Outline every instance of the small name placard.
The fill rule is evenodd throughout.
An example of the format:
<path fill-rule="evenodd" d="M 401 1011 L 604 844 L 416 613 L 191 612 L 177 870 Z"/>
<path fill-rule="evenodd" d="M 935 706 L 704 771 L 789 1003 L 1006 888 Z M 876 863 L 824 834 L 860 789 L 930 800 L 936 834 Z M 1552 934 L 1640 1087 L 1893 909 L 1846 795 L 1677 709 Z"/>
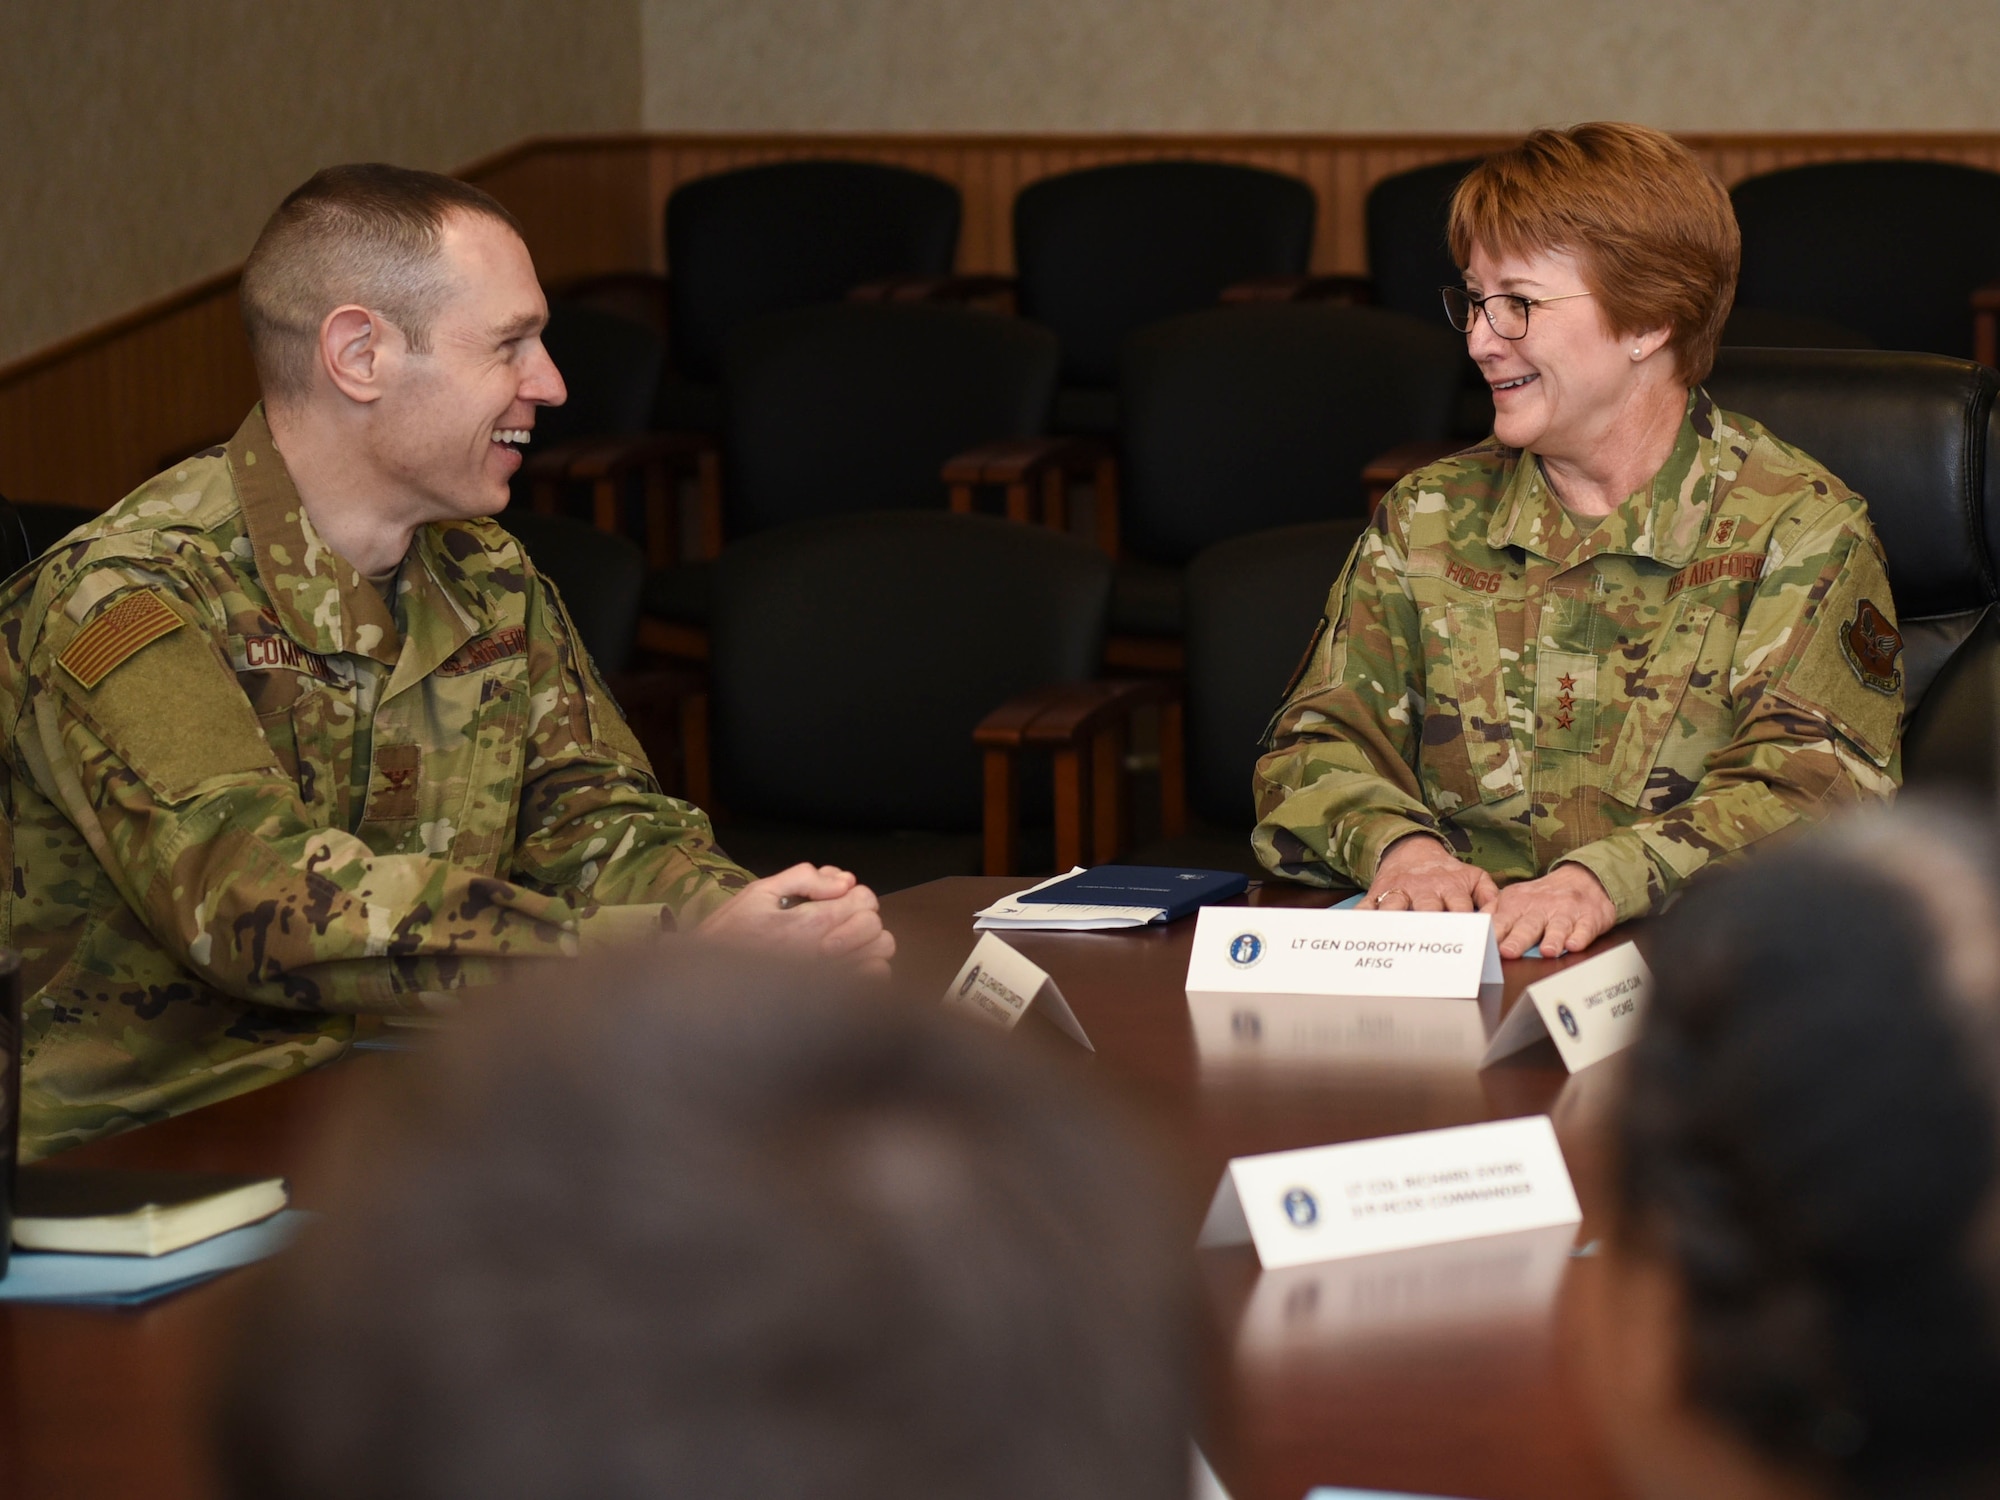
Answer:
<path fill-rule="evenodd" d="M 1036 1012 L 1081 1046 L 1095 1050 L 1051 976 L 995 934 L 983 934 L 945 992 L 943 1005 L 1011 1032 L 1035 1006 Z"/>
<path fill-rule="evenodd" d="M 1188 992 L 1291 994 L 1477 999 L 1482 983 L 1501 983 L 1501 963 L 1489 915 L 1280 908 L 1204 907 L 1198 914 L 1186 985 Z"/>
<path fill-rule="evenodd" d="M 1253 1243 L 1263 1267 L 1270 1269 L 1580 1222 L 1580 1208 L 1552 1126 L 1546 1116 L 1529 1117 L 1234 1159 L 1222 1177 L 1197 1243 L 1203 1246 Z"/>
<path fill-rule="evenodd" d="M 1605 953 L 1565 969 L 1529 987 L 1497 1028 L 1480 1063 L 1482 1067 L 1523 1050 L 1546 1035 L 1552 1038 L 1568 1071 L 1574 1073 L 1631 1045 L 1636 1039 L 1654 977 L 1635 944 L 1628 942 Z"/>

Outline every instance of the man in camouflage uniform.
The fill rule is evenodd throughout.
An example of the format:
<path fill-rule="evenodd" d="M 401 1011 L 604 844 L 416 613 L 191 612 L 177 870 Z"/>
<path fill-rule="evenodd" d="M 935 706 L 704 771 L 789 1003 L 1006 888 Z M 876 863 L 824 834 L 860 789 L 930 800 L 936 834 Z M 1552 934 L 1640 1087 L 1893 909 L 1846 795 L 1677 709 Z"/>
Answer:
<path fill-rule="evenodd" d="M 557 595 L 491 515 L 501 509 L 536 409 L 565 395 L 538 335 L 547 311 L 512 220 L 484 194 L 427 174 L 352 167 L 319 174 L 278 210 L 245 271 L 246 317 L 267 399 L 226 446 L 160 475 L 11 581 L 0 596 L 0 700 L 10 753 L 1 768 L 12 871 L 0 938 L 23 953 L 26 1001 L 22 1147 L 27 1158 L 252 1089 L 341 1055 L 361 1013 L 418 1009 L 435 993 L 496 979 L 508 960 L 557 956 L 678 926 L 882 963 L 893 949 L 868 892 L 843 872 L 803 867 L 757 883 L 716 848 L 701 812 L 661 794 L 645 757 L 588 663 Z"/>
<path fill-rule="evenodd" d="M 1694 389 L 1674 449 L 1646 492 L 1588 526 L 1561 505 L 1532 455 L 1493 440 L 1408 476 L 1387 496 L 1333 588 L 1319 632 L 1272 725 L 1256 775 L 1258 857 L 1279 875 L 1321 885 L 1370 883 L 1388 846 L 1413 833 L 1430 833 L 1503 886 L 1573 863 L 1594 874 L 1622 921 L 1653 910 L 1702 867 L 1836 806 L 1891 797 L 1900 779 L 1901 643 L 1880 552 L 1862 502 L 1809 458 Z"/>

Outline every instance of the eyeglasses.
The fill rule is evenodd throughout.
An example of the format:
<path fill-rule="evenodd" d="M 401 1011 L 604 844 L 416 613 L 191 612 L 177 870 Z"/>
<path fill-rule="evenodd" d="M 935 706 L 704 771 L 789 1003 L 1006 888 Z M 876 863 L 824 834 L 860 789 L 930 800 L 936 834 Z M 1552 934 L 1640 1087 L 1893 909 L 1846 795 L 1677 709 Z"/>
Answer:
<path fill-rule="evenodd" d="M 1440 287 L 1448 320 L 1461 333 L 1470 333 L 1474 309 L 1483 310 L 1493 333 L 1508 340 L 1519 340 L 1528 330 L 1529 312 L 1533 306 L 1592 295 L 1589 291 L 1544 298 L 1531 298 L 1515 294 L 1492 294 L 1482 297 L 1473 295 L 1461 287 Z"/>

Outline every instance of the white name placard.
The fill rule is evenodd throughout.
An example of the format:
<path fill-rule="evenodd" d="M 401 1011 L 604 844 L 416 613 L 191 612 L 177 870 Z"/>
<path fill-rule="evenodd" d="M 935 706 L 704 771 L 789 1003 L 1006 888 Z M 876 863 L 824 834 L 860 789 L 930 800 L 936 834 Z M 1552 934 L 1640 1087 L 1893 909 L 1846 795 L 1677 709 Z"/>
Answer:
<path fill-rule="evenodd" d="M 1628 1046 L 1636 1039 L 1653 978 L 1635 943 L 1626 943 L 1529 986 L 1496 1030 L 1481 1062 L 1481 1067 L 1520 1051 L 1546 1035 L 1552 1038 L 1566 1067 L 1572 1074 Z"/>
<path fill-rule="evenodd" d="M 1080 1045 L 1094 1052 L 1094 1048 L 1051 976 L 995 934 L 984 933 L 944 994 L 945 1006 L 1012 1032 L 1032 1008 Z"/>
<path fill-rule="evenodd" d="M 1392 912 L 1210 906 L 1199 911 L 1186 985 L 1189 992 L 1394 996 L 1477 999 L 1481 984 L 1502 982 L 1501 962 L 1488 914 Z"/>
<path fill-rule="evenodd" d="M 1219 1185 L 1197 1243 L 1203 1246 L 1253 1243 L 1263 1267 L 1270 1269 L 1580 1222 L 1580 1209 L 1552 1125 L 1544 1115 L 1232 1159 Z"/>

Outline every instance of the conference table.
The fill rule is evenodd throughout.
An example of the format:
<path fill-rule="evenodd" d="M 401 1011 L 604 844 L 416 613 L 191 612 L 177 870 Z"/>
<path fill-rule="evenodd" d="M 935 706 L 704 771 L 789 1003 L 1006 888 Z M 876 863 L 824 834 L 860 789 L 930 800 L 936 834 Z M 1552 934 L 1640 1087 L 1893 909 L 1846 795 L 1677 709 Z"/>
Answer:
<path fill-rule="evenodd" d="M 1599 1261 L 1569 1251 L 1591 1240 L 1601 1201 L 1606 1063 L 1568 1076 L 1547 1040 L 1482 1071 L 1458 1036 L 1404 1045 L 1362 1017 L 1307 1031 L 1303 1049 L 1277 1051 L 1194 1016 L 1184 986 L 1194 922 L 1111 933 L 1009 933 L 1007 939 L 1054 978 L 1096 1050 L 1087 1063 L 1146 1123 L 1173 1168 L 1191 1244 L 1228 1160 L 1239 1156 L 1538 1113 L 1552 1117 L 1586 1217 L 1579 1231 L 1509 1237 L 1263 1272 L 1249 1247 L 1197 1251 L 1208 1319 L 1202 1446 L 1233 1500 L 1296 1500 L 1321 1483 L 1483 1500 L 1620 1495 L 1559 1354 L 1566 1304 Z M 122 1313 L 0 1303 L 0 1495 L 30 1500 L 201 1500 L 217 1493 L 206 1418 L 232 1340 L 245 1337 L 258 1270 L 245 1271 Z M 382 1068 L 422 1069 L 425 1051 L 449 1038 L 428 1032 L 408 1052 L 359 1051 L 313 1074 L 66 1153 L 64 1164 L 291 1174 L 298 1207 L 316 1207 L 310 1160 L 341 1100 Z M 887 895 L 882 908 L 900 944 L 894 983 L 916 1001 L 936 1003 L 972 948 L 971 913 L 1022 886 L 1021 879 L 962 877 Z M 1573 959 L 1508 963 L 1502 1005 Z M 1333 895 L 1270 883 L 1250 890 L 1249 905 L 1324 905 Z M 551 995 L 552 1012 L 584 997 Z"/>

